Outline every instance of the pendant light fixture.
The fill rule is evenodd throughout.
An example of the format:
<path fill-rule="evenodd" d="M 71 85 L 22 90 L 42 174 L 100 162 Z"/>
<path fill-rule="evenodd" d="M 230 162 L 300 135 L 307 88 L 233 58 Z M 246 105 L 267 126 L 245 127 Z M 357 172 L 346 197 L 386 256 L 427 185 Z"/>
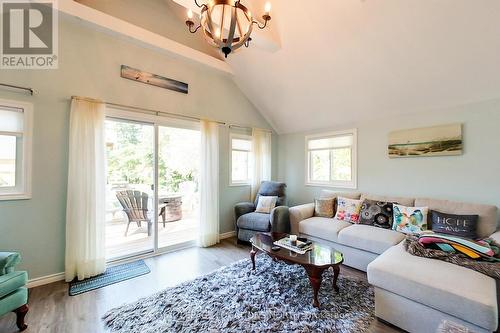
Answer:
<path fill-rule="evenodd" d="M 251 40 L 252 27 L 255 23 L 260 29 L 264 29 L 271 18 L 270 14 L 271 6 L 269 2 L 265 5 L 263 18 L 264 24 L 262 25 L 253 19 L 251 12 L 238 0 L 210 0 L 203 4 L 199 4 L 197 0 L 195 0 L 195 4 L 201 9 L 199 25 L 195 28 L 195 24 L 193 18 L 193 13 L 191 9 L 188 10 L 186 23 L 191 33 L 195 33 L 201 28 L 206 39 L 211 45 L 220 49 L 227 59 L 228 54 L 236 50 L 244 45 L 248 47 Z"/>

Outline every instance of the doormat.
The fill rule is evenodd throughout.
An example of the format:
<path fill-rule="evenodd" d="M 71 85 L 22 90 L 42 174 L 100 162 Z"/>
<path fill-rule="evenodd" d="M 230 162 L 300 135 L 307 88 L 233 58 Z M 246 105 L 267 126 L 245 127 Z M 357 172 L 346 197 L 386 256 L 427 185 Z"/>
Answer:
<path fill-rule="evenodd" d="M 93 290 L 97 289 L 116 283 L 150 273 L 150 270 L 143 260 L 140 260 L 132 262 L 110 267 L 102 274 L 79 281 L 71 281 L 69 287 L 69 295 L 74 296 Z"/>

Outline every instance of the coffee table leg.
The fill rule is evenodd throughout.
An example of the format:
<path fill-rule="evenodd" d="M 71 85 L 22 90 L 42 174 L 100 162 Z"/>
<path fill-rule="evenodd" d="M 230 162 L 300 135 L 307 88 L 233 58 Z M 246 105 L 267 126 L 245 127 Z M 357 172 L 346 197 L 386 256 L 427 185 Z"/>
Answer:
<path fill-rule="evenodd" d="M 250 255 L 252 262 L 252 263 L 253 268 L 251 269 L 255 270 L 256 268 L 255 263 L 255 259 L 256 251 L 254 247 L 252 245 L 252 250 L 250 251 Z"/>
<path fill-rule="evenodd" d="M 313 268 L 305 268 L 307 273 L 309 277 L 310 282 L 313 289 L 313 306 L 319 308 L 320 304 L 318 298 L 319 288 L 320 290 L 322 280 L 322 276 L 324 269 L 320 269 L 315 267 Z"/>
<path fill-rule="evenodd" d="M 339 288 L 337 284 L 338 277 L 340 272 L 340 267 L 339 265 L 335 265 L 334 267 L 333 265 L 333 273 L 334 271 L 333 280 L 333 289 L 337 292 L 339 292 Z"/>

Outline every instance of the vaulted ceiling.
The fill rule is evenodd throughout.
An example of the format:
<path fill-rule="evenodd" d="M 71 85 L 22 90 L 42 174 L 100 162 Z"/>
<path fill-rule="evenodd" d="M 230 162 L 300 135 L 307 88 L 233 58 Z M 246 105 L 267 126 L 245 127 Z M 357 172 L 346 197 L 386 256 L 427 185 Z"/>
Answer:
<path fill-rule="evenodd" d="M 275 47 L 267 47 L 258 41 L 249 48 L 230 55 L 227 61 L 234 73 L 234 79 L 241 89 L 279 133 L 295 132 L 323 128 L 386 116 L 432 110 L 439 112 L 451 106 L 484 100 L 500 98 L 500 0 L 317 0 L 313 1 L 273 0 L 271 37 L 267 36 Z M 181 42 L 212 56 L 220 57 L 202 45 L 200 36 L 183 37 Z M 178 3 L 186 0 L 164 0 L 175 14 L 180 27 L 185 28 Z M 187 43 L 185 38 L 193 38 Z"/>

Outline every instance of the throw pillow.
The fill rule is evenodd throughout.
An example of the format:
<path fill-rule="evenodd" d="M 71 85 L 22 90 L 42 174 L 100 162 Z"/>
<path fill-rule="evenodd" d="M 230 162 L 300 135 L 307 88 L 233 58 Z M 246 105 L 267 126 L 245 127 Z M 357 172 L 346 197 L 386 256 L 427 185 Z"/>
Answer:
<path fill-rule="evenodd" d="M 389 202 L 385 202 L 365 199 L 361 207 L 360 219 L 359 222 L 360 224 L 371 225 L 382 228 L 388 229 L 392 229 L 393 215 L 393 203 Z"/>
<path fill-rule="evenodd" d="M 427 230 L 427 221 L 428 207 L 408 207 L 396 204 L 393 204 L 393 230 L 398 231 L 404 233 L 420 233 Z"/>
<path fill-rule="evenodd" d="M 331 198 L 332 199 L 315 199 L 314 216 L 332 218 L 334 215 L 334 203 L 335 199 Z"/>
<path fill-rule="evenodd" d="M 433 210 L 431 213 L 432 231 L 437 233 L 441 233 L 453 235 L 465 238 L 473 239 L 477 238 L 476 230 L 479 216 L 477 215 L 457 215 L 438 212 Z"/>
<path fill-rule="evenodd" d="M 342 220 L 347 222 L 358 223 L 361 209 L 362 201 L 360 200 L 350 199 L 341 197 L 337 197 L 337 209 L 335 217 L 338 220 Z"/>
<path fill-rule="evenodd" d="M 276 196 L 259 196 L 258 202 L 257 205 L 255 212 L 264 213 L 269 213 L 272 211 L 271 210 L 275 208 L 278 197 Z"/>

